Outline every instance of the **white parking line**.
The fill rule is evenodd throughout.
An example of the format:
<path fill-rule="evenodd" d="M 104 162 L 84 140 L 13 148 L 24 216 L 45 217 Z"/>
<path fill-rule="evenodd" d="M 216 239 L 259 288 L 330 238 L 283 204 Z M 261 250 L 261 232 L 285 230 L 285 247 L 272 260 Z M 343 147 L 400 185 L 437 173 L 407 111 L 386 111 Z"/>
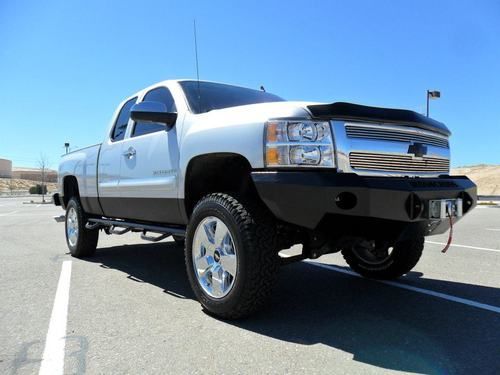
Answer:
<path fill-rule="evenodd" d="M 473 249 L 487 251 L 496 252 L 500 252 L 500 249 L 495 249 L 479 247 L 465 245 L 453 244 L 453 243 L 449 246 L 453 247 L 456 247 Z M 441 245 L 446 245 L 446 243 L 430 241 L 426 240 L 425 242 L 430 244 Z"/>
<path fill-rule="evenodd" d="M 500 231 L 500 228 L 486 228 L 486 230 L 491 231 Z"/>
<path fill-rule="evenodd" d="M 374 280 L 377 282 L 399 288 L 408 290 L 419 293 L 424 294 L 443 299 L 489 311 L 491 311 L 500 314 L 500 307 L 486 304 L 463 298 L 434 291 L 399 283 L 394 281 Z M 333 265 L 324 264 L 311 261 L 306 261 L 308 264 L 333 271 L 353 276 L 362 278 L 363 277 L 354 272 L 337 267 Z"/>
<path fill-rule="evenodd" d="M 7 216 L 18 212 L 17 210 L 15 211 L 8 212 L 6 213 L 0 214 L 0 216 Z"/>
<path fill-rule="evenodd" d="M 46 338 L 45 347 L 39 373 L 41 375 L 56 375 L 63 374 L 64 370 L 64 361 L 66 334 L 67 318 L 70 286 L 72 261 L 64 261 L 62 267 L 53 306 L 52 314 L 50 320 L 48 332 Z"/>
<path fill-rule="evenodd" d="M 21 213 L 17 214 L 12 214 L 8 216 L 15 217 L 26 217 L 43 216 L 52 218 L 54 216 L 49 213 L 26 213 L 22 214 Z"/>

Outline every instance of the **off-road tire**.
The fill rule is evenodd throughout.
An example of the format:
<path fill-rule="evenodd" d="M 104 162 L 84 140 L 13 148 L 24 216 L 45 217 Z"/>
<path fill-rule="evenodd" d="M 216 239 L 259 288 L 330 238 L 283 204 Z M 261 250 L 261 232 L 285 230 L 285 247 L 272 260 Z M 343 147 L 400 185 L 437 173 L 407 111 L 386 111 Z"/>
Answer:
<path fill-rule="evenodd" d="M 99 235 L 99 230 L 97 229 L 90 230 L 84 227 L 87 221 L 87 217 L 78 199 L 73 197 L 69 201 L 66 210 L 65 230 L 66 236 L 66 242 L 72 256 L 78 258 L 89 257 L 95 254 Z M 68 238 L 68 215 L 72 207 L 75 209 L 78 221 L 78 239 L 74 245 L 71 244 Z"/>
<path fill-rule="evenodd" d="M 224 319 L 237 319 L 250 315 L 259 309 L 270 294 L 277 277 L 279 265 L 279 258 L 276 250 L 275 225 L 273 217 L 265 209 L 254 202 L 250 202 L 243 204 L 230 195 L 221 193 L 213 193 L 202 198 L 194 208 L 186 233 L 185 260 L 188 278 L 195 295 L 207 312 Z M 193 238 L 198 224 L 207 216 L 214 216 L 223 221 L 230 231 L 237 249 L 237 266 L 238 272 L 233 285 L 228 294 L 221 298 L 213 298 L 204 291 L 198 281 L 193 264 L 192 251 Z"/>
<path fill-rule="evenodd" d="M 415 236 L 396 242 L 388 259 L 381 264 L 373 265 L 364 261 L 350 248 L 342 250 L 343 257 L 352 270 L 365 277 L 375 279 L 395 279 L 407 273 L 415 267 L 421 257 L 424 246 L 424 236 Z"/>

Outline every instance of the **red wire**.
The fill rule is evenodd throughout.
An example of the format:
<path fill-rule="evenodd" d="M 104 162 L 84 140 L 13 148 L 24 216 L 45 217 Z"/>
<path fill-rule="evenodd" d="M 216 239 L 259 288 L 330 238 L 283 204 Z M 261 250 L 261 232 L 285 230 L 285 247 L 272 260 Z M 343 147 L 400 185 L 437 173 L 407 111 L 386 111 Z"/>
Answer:
<path fill-rule="evenodd" d="M 442 251 L 440 252 L 445 253 L 446 253 L 451 244 L 452 240 L 453 232 L 453 222 L 452 217 L 448 211 L 448 215 L 450 223 L 450 228 L 449 237 L 446 245 Z"/>

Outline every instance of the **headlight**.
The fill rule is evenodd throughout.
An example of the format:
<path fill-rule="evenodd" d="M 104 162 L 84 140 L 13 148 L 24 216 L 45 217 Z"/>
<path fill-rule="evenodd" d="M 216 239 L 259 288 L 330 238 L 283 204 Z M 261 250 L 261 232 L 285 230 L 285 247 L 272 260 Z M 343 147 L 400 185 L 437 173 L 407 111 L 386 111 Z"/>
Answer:
<path fill-rule="evenodd" d="M 265 163 L 267 167 L 288 167 L 292 166 L 321 167 L 331 168 L 335 166 L 333 151 L 333 139 L 329 123 L 325 122 L 311 121 L 307 120 L 301 121 L 285 121 L 277 120 L 267 122 L 265 133 Z"/>

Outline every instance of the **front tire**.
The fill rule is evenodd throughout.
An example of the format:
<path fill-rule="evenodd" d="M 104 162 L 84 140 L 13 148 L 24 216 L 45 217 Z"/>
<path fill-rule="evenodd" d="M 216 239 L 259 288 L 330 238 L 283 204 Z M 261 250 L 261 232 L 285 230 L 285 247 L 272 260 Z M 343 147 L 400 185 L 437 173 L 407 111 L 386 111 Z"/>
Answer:
<path fill-rule="evenodd" d="M 279 260 L 275 245 L 275 234 L 273 217 L 262 208 L 254 204 L 244 205 L 228 194 L 215 193 L 205 197 L 195 206 L 186 234 L 185 259 L 188 277 L 192 288 L 198 300 L 207 311 L 219 317 L 227 319 L 235 319 L 250 315 L 260 307 L 269 295 L 277 276 Z"/>
<path fill-rule="evenodd" d="M 415 267 L 421 257 L 424 246 L 424 236 L 420 235 L 416 235 L 396 242 L 392 247 L 386 244 L 378 244 L 372 241 L 361 241 L 347 248 L 342 250 L 343 257 L 352 270 L 365 277 L 376 279 L 395 279 L 407 273 Z"/>
<path fill-rule="evenodd" d="M 85 226 L 86 220 L 86 216 L 80 203 L 76 198 L 71 198 L 68 203 L 66 210 L 66 218 L 65 222 L 66 236 L 66 242 L 72 256 L 79 258 L 88 257 L 94 255 L 97 245 L 99 232 L 98 229 L 89 230 Z"/>

